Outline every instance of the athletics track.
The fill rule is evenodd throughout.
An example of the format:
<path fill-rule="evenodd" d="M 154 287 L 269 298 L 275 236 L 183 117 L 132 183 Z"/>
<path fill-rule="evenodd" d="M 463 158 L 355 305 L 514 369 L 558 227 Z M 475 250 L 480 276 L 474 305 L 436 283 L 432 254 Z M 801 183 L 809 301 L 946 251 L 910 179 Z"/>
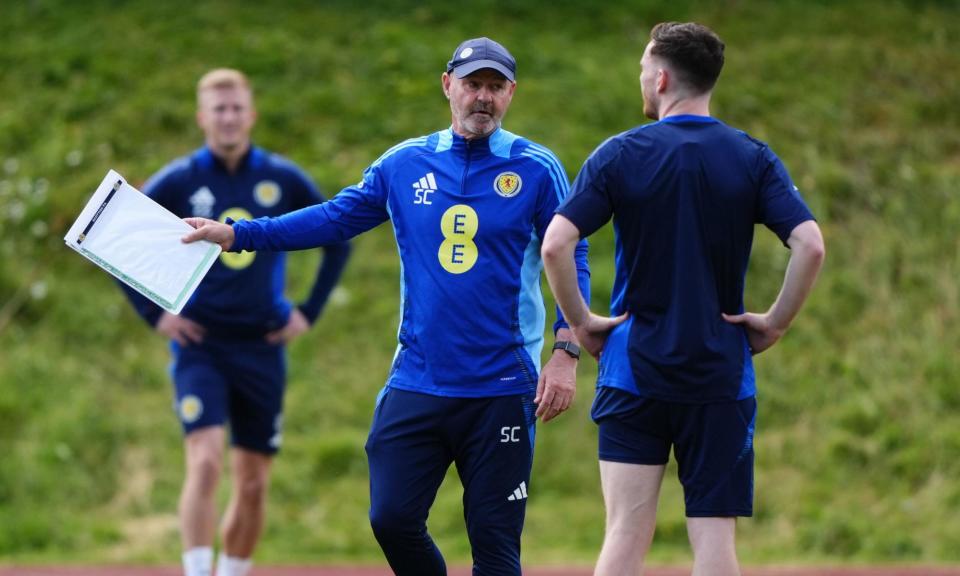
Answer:
<path fill-rule="evenodd" d="M 839 567 L 816 566 L 812 567 L 747 567 L 743 569 L 743 576 L 960 576 L 960 566 L 925 566 Z M 179 567 L 129 567 L 117 566 L 103 567 L 79 566 L 67 567 L 14 566 L 0 568 L 0 576 L 182 576 Z M 282 567 L 256 566 L 251 576 L 392 576 L 387 567 L 352 567 L 288 566 Z M 549 568 L 532 568 L 524 570 L 525 576 L 591 576 L 590 567 L 569 568 L 553 567 Z M 690 567 L 648 567 L 643 576 L 689 576 Z M 465 567 L 450 568 L 449 576 L 470 576 L 470 569 Z"/>

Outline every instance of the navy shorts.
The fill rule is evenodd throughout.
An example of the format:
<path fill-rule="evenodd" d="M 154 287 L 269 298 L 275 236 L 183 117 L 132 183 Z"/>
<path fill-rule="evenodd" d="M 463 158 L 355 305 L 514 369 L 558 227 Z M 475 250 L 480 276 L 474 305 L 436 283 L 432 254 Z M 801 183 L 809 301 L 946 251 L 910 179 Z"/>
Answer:
<path fill-rule="evenodd" d="M 464 514 L 474 559 L 474 574 L 520 575 L 520 541 L 529 489 L 535 430 L 533 394 L 483 398 L 442 397 L 388 387 L 379 398 L 366 447 L 369 464 L 371 508 L 370 517 L 375 533 L 396 574 L 427 574 L 427 570 L 414 568 L 423 562 L 424 551 L 432 547 L 432 541 L 425 531 L 428 512 L 450 465 L 454 463 L 464 488 Z"/>
<path fill-rule="evenodd" d="M 737 401 L 707 404 L 683 404 L 644 398 L 613 387 L 600 387 L 597 391 L 592 410 L 593 417 L 599 428 L 599 460 L 646 465 L 665 465 L 672 447 L 678 466 L 678 475 L 684 490 L 687 517 L 720 517 L 753 516 L 753 441 L 756 413 L 756 399 L 752 397 Z"/>
<path fill-rule="evenodd" d="M 175 408 L 185 434 L 204 427 L 225 425 L 229 420 L 232 445 L 266 454 L 275 454 L 279 449 L 282 438 L 282 412 L 286 373 L 285 351 L 282 346 L 271 345 L 261 340 L 225 340 L 207 336 L 202 343 L 187 346 L 171 345 L 174 360 L 171 369 L 175 392 Z"/>

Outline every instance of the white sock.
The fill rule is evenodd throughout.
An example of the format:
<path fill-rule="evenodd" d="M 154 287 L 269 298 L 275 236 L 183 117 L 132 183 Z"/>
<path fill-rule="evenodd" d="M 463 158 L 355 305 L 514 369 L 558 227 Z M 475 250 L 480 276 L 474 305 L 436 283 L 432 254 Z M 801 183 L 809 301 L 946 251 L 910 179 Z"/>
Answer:
<path fill-rule="evenodd" d="M 246 559 L 229 556 L 222 551 L 218 555 L 216 576 L 246 576 L 249 572 L 252 566 L 252 560 L 248 558 Z"/>
<path fill-rule="evenodd" d="M 185 551 L 182 555 L 182 559 L 185 576 L 211 576 L 213 564 L 213 552 L 212 547 L 195 547 Z"/>

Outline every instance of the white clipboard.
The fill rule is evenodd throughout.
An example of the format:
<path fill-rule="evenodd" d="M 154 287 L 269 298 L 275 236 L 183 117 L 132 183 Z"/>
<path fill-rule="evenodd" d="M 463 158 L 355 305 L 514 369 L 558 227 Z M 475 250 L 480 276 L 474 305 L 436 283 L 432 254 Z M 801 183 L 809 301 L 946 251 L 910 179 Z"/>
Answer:
<path fill-rule="evenodd" d="M 132 186 L 117 172 L 110 170 L 64 238 L 66 244 L 167 311 L 178 315 L 221 252 L 220 245 L 206 241 L 184 244 L 180 239 L 193 229 L 181 219 Z"/>

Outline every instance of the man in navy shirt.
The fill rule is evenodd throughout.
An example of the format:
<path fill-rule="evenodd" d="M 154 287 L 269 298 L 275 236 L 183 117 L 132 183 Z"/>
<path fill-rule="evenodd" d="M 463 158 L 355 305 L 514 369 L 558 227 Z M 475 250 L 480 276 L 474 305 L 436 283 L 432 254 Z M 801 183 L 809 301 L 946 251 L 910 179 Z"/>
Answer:
<path fill-rule="evenodd" d="M 217 564 L 217 576 L 241 576 L 246 573 L 264 523 L 266 493 L 272 456 L 279 450 L 282 436 L 282 404 L 286 378 L 285 344 L 305 332 L 316 321 L 347 260 L 350 245 L 343 243 L 328 245 L 310 295 L 304 303 L 293 307 L 284 296 L 285 253 L 222 254 L 180 316 L 170 314 L 131 290 L 125 290 L 140 315 L 160 333 L 171 339 L 176 407 L 185 434 L 186 474 L 179 505 L 185 576 L 208 576 L 211 572 L 217 515 L 216 490 L 220 478 L 226 421 L 231 427 L 233 491 L 221 524 L 221 551 Z M 308 176 L 290 161 L 252 145 L 250 135 L 256 116 L 251 88 L 246 77 L 237 70 L 216 69 L 199 80 L 197 121 L 205 136 L 205 146 L 188 156 L 175 160 L 148 180 L 143 192 L 180 217 L 239 218 L 275 216 L 325 201 Z"/>
<path fill-rule="evenodd" d="M 451 127 L 395 145 L 367 168 L 360 183 L 342 190 L 332 201 L 281 217 L 235 222 L 231 227 L 210 220 L 187 219 L 196 229 L 186 240 L 209 239 L 232 251 L 301 249 L 351 237 L 391 220 L 401 260 L 401 317 L 397 351 L 385 387 L 379 397 L 366 447 L 370 470 L 371 526 L 393 570 L 399 576 L 445 576 L 445 561 L 426 529 L 428 512 L 450 465 L 455 464 L 464 488 L 464 512 L 477 576 L 520 576 L 520 539 L 530 484 L 536 416 L 548 421 L 569 408 L 575 391 L 575 372 L 579 350 L 566 323 L 557 319 L 552 356 L 540 370 L 546 316 L 540 288 L 541 267 L 540 244 L 554 211 L 569 190 L 564 168 L 550 150 L 500 127 L 515 91 L 516 62 L 504 46 L 487 38 L 474 38 L 459 44 L 440 79 L 450 104 Z M 590 295 L 585 241 L 576 245 L 576 276 L 584 296 Z"/>
<path fill-rule="evenodd" d="M 710 29 L 694 23 L 663 23 L 654 27 L 642 58 L 640 78 L 645 115 L 657 121 L 609 138 L 589 157 L 549 228 L 543 246 L 544 263 L 554 295 L 581 344 L 601 361 L 592 415 L 599 427 L 599 459 L 607 516 L 606 535 L 595 573 L 602 576 L 637 574 L 652 540 L 659 489 L 671 446 L 676 457 L 685 497 L 688 532 L 695 556 L 694 575 L 739 575 L 735 546 L 735 518 L 752 515 L 753 477 L 753 436 L 756 408 L 752 356 L 769 348 L 783 335 L 812 288 L 825 254 L 820 230 L 777 156 L 763 143 L 710 117 L 709 100 L 723 64 L 723 43 Z M 612 219 L 616 238 L 616 272 L 610 318 L 593 315 L 578 294 L 572 254 L 574 245 Z M 791 256 L 780 295 L 766 313 L 744 313 L 743 290 L 755 223 L 765 224 L 791 249 Z"/>

